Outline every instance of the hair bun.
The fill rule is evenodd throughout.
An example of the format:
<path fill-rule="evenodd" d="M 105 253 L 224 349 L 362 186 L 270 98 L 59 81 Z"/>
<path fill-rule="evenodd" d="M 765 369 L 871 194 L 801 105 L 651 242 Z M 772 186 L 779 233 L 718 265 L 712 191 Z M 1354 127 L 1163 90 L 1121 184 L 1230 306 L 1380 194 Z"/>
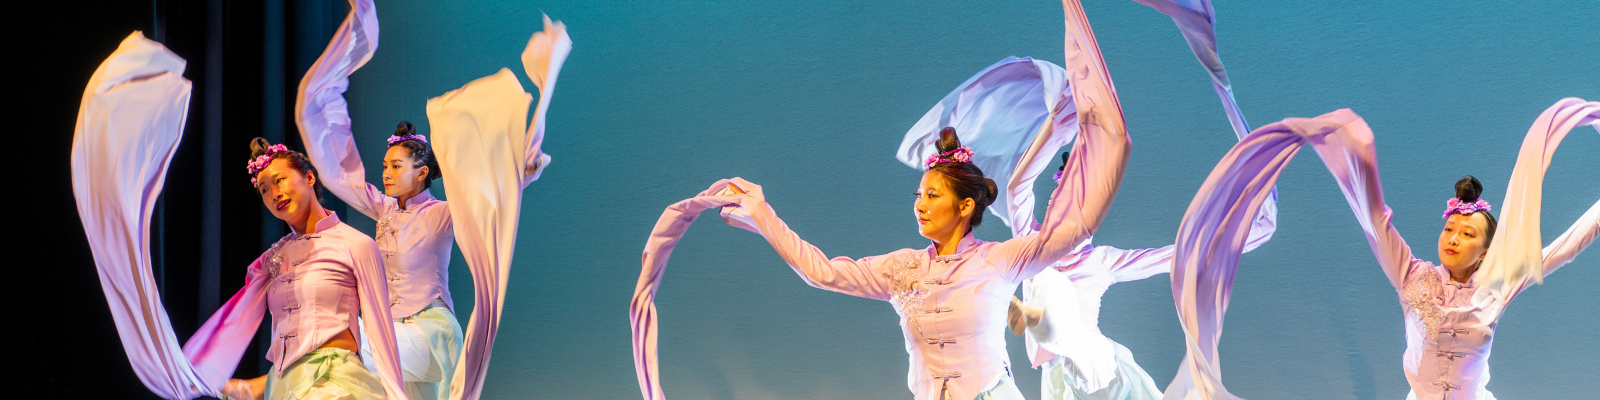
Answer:
<path fill-rule="evenodd" d="M 1468 175 L 1459 179 L 1455 185 L 1455 195 L 1462 203 L 1471 203 L 1478 200 L 1482 192 L 1482 185 L 1475 177 Z"/>
<path fill-rule="evenodd" d="M 940 132 L 940 137 L 935 143 L 937 150 L 941 153 L 948 152 L 963 147 L 953 127 L 945 127 Z"/>
<path fill-rule="evenodd" d="M 994 180 L 987 178 L 983 178 L 987 196 L 981 196 L 980 202 L 986 207 L 993 204 L 993 202 L 997 200 L 998 188 Z"/>
<path fill-rule="evenodd" d="M 407 121 L 403 120 L 398 123 L 396 130 L 393 135 L 398 137 L 411 136 L 415 134 L 415 129 L 413 124 Z"/>
<path fill-rule="evenodd" d="M 259 137 L 251 139 L 250 146 L 251 154 L 250 156 L 252 159 L 265 154 L 270 146 L 270 144 L 266 139 Z"/>

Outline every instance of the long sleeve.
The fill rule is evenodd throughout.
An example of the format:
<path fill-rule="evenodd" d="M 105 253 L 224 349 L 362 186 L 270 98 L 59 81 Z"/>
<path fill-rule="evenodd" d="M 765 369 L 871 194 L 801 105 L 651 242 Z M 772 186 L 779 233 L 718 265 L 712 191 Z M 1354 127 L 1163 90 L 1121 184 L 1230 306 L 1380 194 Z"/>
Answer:
<path fill-rule="evenodd" d="M 1375 147 L 1371 141 L 1364 141 L 1350 151 L 1348 159 L 1336 168 L 1330 162 L 1329 169 L 1361 227 L 1372 251 L 1377 259 L 1379 266 L 1394 288 L 1398 290 L 1403 287 L 1409 274 L 1422 261 L 1414 257 L 1411 248 L 1392 225 L 1392 210 L 1386 205 L 1378 171 Z"/>
<path fill-rule="evenodd" d="M 1284 167 L 1305 144 L 1312 144 L 1334 176 L 1362 176 L 1351 170 L 1365 163 L 1348 164 L 1363 150 L 1370 154 L 1372 139 L 1371 131 L 1361 118 L 1348 110 L 1340 110 L 1312 119 L 1291 118 L 1259 128 L 1237 144 L 1220 160 L 1192 201 L 1179 227 L 1171 273 L 1174 300 L 1186 338 L 1187 353 L 1177 375 L 1167 387 L 1164 398 L 1236 399 L 1221 383 L 1221 365 L 1217 357 L 1223 322 L 1239 260 L 1254 228 L 1247 218 L 1255 218 L 1272 194 L 1272 187 Z M 1356 199 L 1347 190 L 1346 199 Z M 1382 205 L 1380 192 L 1375 204 Z M 1373 179 L 1370 188 L 1377 188 L 1377 182 Z M 1370 187 L 1345 185 L 1340 188 Z"/>
<path fill-rule="evenodd" d="M 1231 85 L 1217 50 L 1215 27 L 1215 13 L 1209 0 L 1191 1 L 1157 0 L 1136 0 L 1172 18 L 1199 62 L 1207 71 L 1220 98 L 1233 130 L 1239 139 L 1243 139 L 1250 131 L 1249 126 L 1238 106 L 1231 89 Z M 1141 279 L 1166 271 L 1169 267 L 1172 246 L 1159 249 L 1147 249 L 1138 254 L 1121 255 L 1117 259 L 1134 261 L 1118 264 L 1113 270 L 1118 282 Z M 1276 193 L 1264 203 L 1253 224 L 1243 252 L 1250 252 L 1271 239 L 1276 227 Z M 1160 262 L 1159 269 L 1144 260 Z"/>
<path fill-rule="evenodd" d="M 718 196 L 712 195 L 728 185 L 725 179 L 697 196 L 671 205 L 663 211 L 647 240 L 642 257 L 642 269 L 630 305 L 630 324 L 632 331 L 632 347 L 637 379 L 644 400 L 664 400 L 658 363 L 657 341 L 658 331 L 658 319 L 653 299 L 664 275 L 666 266 L 673 250 L 684 233 L 704 210 L 738 204 L 740 200 L 733 196 Z"/>
<path fill-rule="evenodd" d="M 388 277 L 375 243 L 369 239 L 365 239 L 364 245 L 351 246 L 350 253 L 352 263 L 351 267 L 357 280 L 357 290 L 361 315 L 361 332 L 370 342 L 377 371 L 373 371 L 380 379 L 390 399 L 406 398 L 403 388 L 399 357 L 389 299 Z"/>
<path fill-rule="evenodd" d="M 532 123 L 527 132 L 526 147 L 523 155 L 524 175 L 520 186 L 525 187 L 538 179 L 551 160 L 550 156 L 542 152 L 546 121 L 546 113 L 550 104 L 557 79 L 564 62 L 572 47 L 572 43 L 563 23 L 553 21 L 546 15 L 543 19 L 543 31 L 533 34 L 521 57 L 525 71 L 534 85 L 539 88 L 539 97 L 534 113 Z"/>
<path fill-rule="evenodd" d="M 1231 89 L 1231 84 L 1218 54 L 1215 29 L 1215 13 L 1209 0 L 1134 0 L 1151 7 L 1173 19 L 1196 57 L 1209 74 L 1236 135 L 1242 140 L 1250 131 L 1249 126 L 1238 107 Z"/>
<path fill-rule="evenodd" d="M 1170 272 L 1171 266 L 1175 253 L 1175 246 L 1171 245 L 1158 248 L 1134 249 L 1121 249 L 1109 246 L 1089 245 L 1062 258 L 1052 266 L 1073 280 L 1105 273 L 1111 275 L 1111 282 L 1127 282 L 1145 279 L 1157 275 Z M 1269 241 L 1276 228 L 1275 193 L 1266 199 L 1252 224 L 1242 252 L 1247 253 Z M 1031 293 L 1058 287 L 1059 281 L 1046 282 L 1032 282 L 1033 291 L 1024 292 Z M 1035 302 L 1029 300 L 1031 305 L 1048 309 L 1070 305 L 1057 302 Z M 1065 297 L 1055 296 L 1060 299 Z"/>
<path fill-rule="evenodd" d="M 475 306 L 466 329 L 460 358 L 451 381 L 451 399 L 475 399 L 480 395 L 498 328 L 516 239 L 523 190 L 544 167 L 530 167 L 534 159 L 546 164 L 549 157 L 536 155 L 543 137 L 543 111 L 548 105 L 557 75 L 571 46 L 563 25 L 544 18 L 545 31 L 534 34 L 523 54 L 523 60 L 532 80 L 541 85 L 540 107 L 536 113 L 533 128 L 529 128 L 528 113 L 532 99 L 509 69 L 503 68 L 495 74 L 474 80 L 459 88 L 428 100 L 426 110 L 433 137 L 433 146 L 439 160 L 454 236 L 473 276 Z"/>
<path fill-rule="evenodd" d="M 1078 137 L 1063 172 L 1063 178 L 1052 195 L 1040 232 L 1011 239 L 992 247 L 981 256 L 1001 268 L 1007 279 L 1017 282 L 1032 276 L 1074 250 L 1098 228 L 1114 199 L 1125 168 L 1131 145 L 1118 99 L 1089 24 L 1080 4 L 1074 0 L 1063 0 L 1066 19 L 1066 68 L 1077 119 Z M 1051 113 L 1052 130 L 1074 122 L 1064 107 L 1069 102 L 1061 101 Z"/>
<path fill-rule="evenodd" d="M 1568 263 L 1593 242 L 1600 233 L 1600 202 L 1597 202 L 1566 231 L 1542 250 L 1543 268 L 1543 275 L 1548 276 L 1556 270 Z"/>
<path fill-rule="evenodd" d="M 378 45 L 379 31 L 375 8 L 371 0 L 350 0 L 352 10 L 333 37 L 328 46 L 299 83 L 295 111 L 296 122 L 309 159 L 317 170 L 325 188 L 359 212 L 377 220 L 387 197 L 381 190 L 367 182 L 363 165 L 353 137 L 347 102 L 343 96 L 349 85 L 349 76 L 370 60 Z"/>
<path fill-rule="evenodd" d="M 709 190 L 713 192 L 720 190 L 731 182 L 747 194 L 732 196 L 740 200 L 740 209 L 748 215 L 758 233 L 763 236 L 785 262 L 811 286 L 854 296 L 887 301 L 893 295 L 887 256 L 867 257 L 857 260 L 844 257 L 829 258 L 821 250 L 802 239 L 779 218 L 765 200 L 760 186 L 739 178 L 728 181 L 720 181 Z"/>
<path fill-rule="evenodd" d="M 473 277 L 474 308 L 465 333 L 460 360 L 451 382 L 451 398 L 477 398 L 481 392 L 499 323 L 514 247 L 521 200 L 524 167 L 522 154 L 527 111 L 531 100 L 509 70 L 501 69 L 499 73 L 473 81 L 461 88 L 429 100 L 427 110 L 430 125 L 433 129 L 433 145 L 439 160 L 456 240 Z"/>
<path fill-rule="evenodd" d="M 181 76 L 186 62 L 162 46 L 134 32 L 98 67 L 85 87 L 74 132 L 71 160 L 73 191 L 80 218 L 94 259 L 101 285 L 129 363 L 143 384 L 155 394 L 168 399 L 188 399 L 217 393 L 233 370 L 221 373 L 229 351 L 220 350 L 202 367 L 194 366 L 178 343 L 151 272 L 148 231 L 153 208 L 164 184 L 165 174 L 180 141 L 190 98 L 191 84 Z"/>
<path fill-rule="evenodd" d="M 232 376 L 266 314 L 266 287 L 272 281 L 261 268 L 261 256 L 247 268 L 246 285 L 217 310 L 190 338 L 184 345 L 183 350 L 199 375 L 217 383 L 217 389 Z"/>
<path fill-rule="evenodd" d="M 1500 204 L 1499 217 L 1500 222 L 1492 241 L 1493 250 L 1487 253 L 1476 276 L 1481 276 L 1480 283 L 1495 289 L 1510 291 L 1507 295 L 1508 299 L 1527 284 L 1542 282 L 1543 276 L 1555 269 L 1543 266 L 1540 226 L 1544 175 L 1559 144 L 1574 127 L 1600 122 L 1600 102 L 1565 97 L 1549 107 L 1535 120 L 1524 139 L 1506 191 L 1505 200 Z M 1589 241 L 1574 241 L 1566 254 L 1569 259 Z M 1576 239 L 1563 235 L 1564 240 Z"/>
<path fill-rule="evenodd" d="M 1142 249 L 1119 249 L 1107 246 L 1095 246 L 1092 251 L 1063 258 L 1062 262 L 1054 266 L 1059 269 L 1068 270 L 1087 263 L 1103 267 L 1113 276 L 1115 282 L 1126 282 L 1140 280 L 1171 271 L 1171 263 L 1175 254 L 1175 244 L 1158 248 Z M 1275 231 L 1276 223 L 1275 196 L 1269 196 L 1262 206 L 1251 226 L 1245 245 L 1241 248 L 1242 253 L 1249 253 L 1271 239 Z"/>
<path fill-rule="evenodd" d="M 1157 275 L 1170 272 L 1171 262 L 1174 255 L 1174 246 L 1146 249 L 1119 249 L 1107 246 L 1098 246 L 1077 260 L 1073 257 L 1063 258 L 1064 263 L 1069 260 L 1078 265 L 1091 264 L 1105 269 L 1113 276 L 1114 282 L 1125 282 L 1145 279 Z"/>
<path fill-rule="evenodd" d="M 509 69 L 502 68 L 498 73 L 469 82 L 461 88 L 430 99 L 427 104 L 427 115 L 433 131 L 433 146 L 439 158 L 451 221 L 457 242 L 473 276 L 475 306 L 465 334 L 460 361 L 452 379 L 451 397 L 473 399 L 480 395 L 498 327 L 514 250 L 523 186 L 526 181 L 527 115 L 532 99 Z"/>

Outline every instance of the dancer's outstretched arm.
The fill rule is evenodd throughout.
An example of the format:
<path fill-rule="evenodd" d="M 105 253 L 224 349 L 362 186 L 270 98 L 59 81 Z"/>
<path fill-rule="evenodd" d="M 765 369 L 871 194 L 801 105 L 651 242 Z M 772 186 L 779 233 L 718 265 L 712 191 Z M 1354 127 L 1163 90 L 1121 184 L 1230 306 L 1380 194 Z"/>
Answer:
<path fill-rule="evenodd" d="M 1386 204 L 1377 166 L 1376 151 L 1371 140 L 1358 142 L 1358 147 L 1348 149 L 1347 153 L 1350 158 L 1343 164 L 1346 168 L 1329 168 L 1352 210 L 1355 214 L 1381 269 L 1395 289 L 1402 288 L 1414 265 L 1422 261 L 1413 256 L 1412 250 L 1392 224 L 1393 212 Z"/>
<path fill-rule="evenodd" d="M 375 7 L 371 0 L 351 0 L 352 10 L 321 55 L 302 79 L 298 87 L 295 110 L 295 120 L 308 157 L 324 181 L 324 187 L 355 210 L 373 219 L 379 219 L 378 213 L 387 197 L 382 190 L 367 182 L 363 165 L 354 140 L 347 102 L 343 96 L 349 85 L 348 77 L 370 60 L 378 46 L 379 30 Z"/>
<path fill-rule="evenodd" d="M 845 257 L 828 258 L 821 250 L 802 239 L 779 218 L 765 199 L 762 187 L 739 177 L 717 182 L 707 192 L 728 194 L 739 199 L 738 214 L 743 217 L 740 221 L 730 220 L 731 224 L 747 226 L 754 229 L 765 238 L 783 260 L 811 286 L 854 296 L 888 301 L 892 296 L 891 279 L 891 261 L 896 258 L 896 253 L 853 259 Z"/>
<path fill-rule="evenodd" d="M 1063 177 L 1052 196 L 1039 232 L 1001 242 L 981 256 L 1004 270 L 1007 279 L 1017 282 L 1029 278 L 1073 251 L 1098 228 L 1114 199 L 1125 169 L 1131 146 L 1119 101 L 1090 26 L 1080 4 L 1074 0 L 1064 0 L 1066 70 L 1072 91 L 1073 102 L 1059 101 L 1050 116 L 1051 129 L 1061 129 L 1075 121 L 1079 133 L 1063 172 Z"/>
<path fill-rule="evenodd" d="M 1123 249 L 1107 246 L 1093 246 L 1073 253 L 1051 267 L 1068 272 L 1084 267 L 1095 268 L 1103 268 L 1109 271 L 1117 282 L 1127 282 L 1145 279 L 1152 276 L 1170 272 L 1175 247 L 1171 245 L 1158 248 L 1136 249 Z M 1276 204 L 1275 197 L 1269 197 L 1262 205 L 1251 227 L 1243 252 L 1248 253 L 1268 242 L 1276 231 Z"/>
<path fill-rule="evenodd" d="M 1556 270 L 1570 262 L 1600 235 L 1600 201 L 1593 206 L 1574 223 L 1571 227 L 1542 250 L 1543 268 L 1543 275 L 1548 276 Z"/>

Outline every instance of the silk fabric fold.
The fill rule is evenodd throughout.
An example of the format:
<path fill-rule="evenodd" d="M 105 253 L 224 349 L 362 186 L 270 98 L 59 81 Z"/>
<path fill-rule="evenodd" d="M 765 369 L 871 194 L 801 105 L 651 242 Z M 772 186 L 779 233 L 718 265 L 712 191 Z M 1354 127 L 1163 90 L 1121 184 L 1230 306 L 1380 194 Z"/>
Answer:
<path fill-rule="evenodd" d="M 437 153 L 457 242 L 473 276 L 475 304 L 466 330 L 462 351 L 451 382 L 451 399 L 476 399 L 481 394 L 501 316 L 516 239 L 523 187 L 534 181 L 551 159 L 541 151 L 547 110 L 560 69 L 572 46 L 563 24 L 543 18 L 544 30 L 533 35 L 523 55 L 524 67 L 540 90 L 540 98 L 530 126 L 528 115 L 532 99 L 509 69 L 502 68 L 498 73 L 470 82 L 461 88 L 428 100 L 426 108 L 434 149 Z"/>

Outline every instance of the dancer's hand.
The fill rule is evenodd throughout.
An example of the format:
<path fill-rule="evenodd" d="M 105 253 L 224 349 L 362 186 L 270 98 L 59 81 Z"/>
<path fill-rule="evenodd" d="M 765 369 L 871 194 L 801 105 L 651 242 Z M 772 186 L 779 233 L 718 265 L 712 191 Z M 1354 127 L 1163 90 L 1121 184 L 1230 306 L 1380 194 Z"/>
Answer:
<path fill-rule="evenodd" d="M 229 379 L 220 392 L 224 400 L 260 400 L 264 394 L 265 376 L 249 380 L 233 379 Z"/>
<path fill-rule="evenodd" d="M 741 195 L 747 195 L 761 202 L 765 202 L 764 194 L 760 185 L 751 182 L 739 177 L 735 177 L 725 181 L 727 191 L 732 194 Z"/>
<path fill-rule="evenodd" d="M 719 213 L 723 220 L 732 226 L 760 234 L 754 219 L 751 215 L 751 207 L 760 207 L 763 200 L 759 186 L 737 177 L 731 179 L 721 180 L 716 183 L 702 195 L 709 193 L 720 196 L 737 196 L 742 198 L 738 203 L 722 207 Z"/>
<path fill-rule="evenodd" d="M 1026 328 L 1037 325 L 1042 320 L 1042 309 L 1035 308 L 1027 306 L 1014 296 L 1008 311 L 1008 325 L 1013 333 L 1020 336 Z"/>

